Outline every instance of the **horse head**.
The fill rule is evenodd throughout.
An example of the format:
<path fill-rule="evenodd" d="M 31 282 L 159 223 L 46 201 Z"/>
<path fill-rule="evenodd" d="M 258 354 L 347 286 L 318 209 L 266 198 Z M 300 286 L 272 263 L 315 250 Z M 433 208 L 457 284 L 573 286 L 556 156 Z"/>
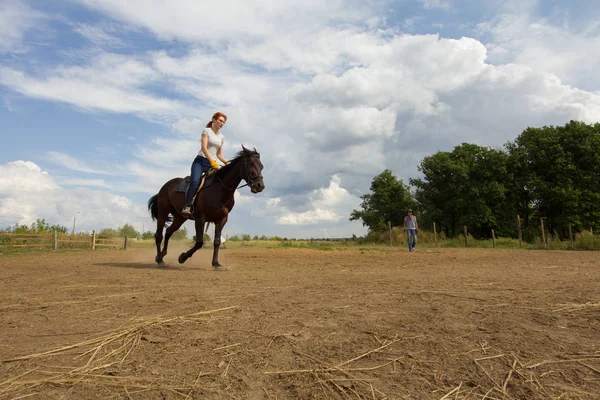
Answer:
<path fill-rule="evenodd" d="M 257 149 L 249 150 L 242 145 L 242 155 L 244 159 L 244 167 L 242 171 L 242 177 L 250 188 L 252 193 L 259 193 L 263 191 L 265 187 L 263 177 L 262 175 L 263 165 L 260 159 L 260 154 L 255 150 Z"/>

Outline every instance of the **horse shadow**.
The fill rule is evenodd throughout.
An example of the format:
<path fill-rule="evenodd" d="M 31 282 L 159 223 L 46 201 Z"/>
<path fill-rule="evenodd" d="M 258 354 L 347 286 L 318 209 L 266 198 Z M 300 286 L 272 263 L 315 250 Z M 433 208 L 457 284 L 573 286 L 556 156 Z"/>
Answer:
<path fill-rule="evenodd" d="M 99 266 L 103 266 L 120 268 L 143 269 L 151 269 L 167 271 L 169 270 L 174 271 L 188 270 L 190 268 L 181 267 L 173 265 L 168 265 L 164 267 L 160 267 L 155 264 L 157 263 L 153 263 L 129 262 L 130 263 L 124 262 L 108 262 L 104 263 L 96 263 L 93 265 Z"/>

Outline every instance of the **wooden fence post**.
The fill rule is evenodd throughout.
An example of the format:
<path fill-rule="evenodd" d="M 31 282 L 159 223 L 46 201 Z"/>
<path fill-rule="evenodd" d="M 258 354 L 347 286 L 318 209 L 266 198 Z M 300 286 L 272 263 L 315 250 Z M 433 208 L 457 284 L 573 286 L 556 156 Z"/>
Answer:
<path fill-rule="evenodd" d="M 433 229 L 434 237 L 434 241 L 436 248 L 438 245 L 437 240 L 437 236 L 436 225 L 434 221 L 433 223 Z"/>
<path fill-rule="evenodd" d="M 124 240 L 124 244 L 123 249 L 126 250 L 127 248 L 127 236 L 125 236 Z"/>
<path fill-rule="evenodd" d="M 57 234 L 56 230 L 53 230 L 52 237 L 52 245 L 54 250 L 57 250 L 58 244 L 57 238 Z"/>
<path fill-rule="evenodd" d="M 493 242 L 493 248 L 496 248 L 496 240 L 495 233 L 494 229 L 491 229 L 492 238 Z"/>
<path fill-rule="evenodd" d="M 467 226 L 464 226 L 464 232 L 465 246 L 468 247 L 468 235 Z"/>
<path fill-rule="evenodd" d="M 522 247 L 522 237 L 521 222 L 519 214 L 517 217 L 517 222 L 518 238 L 518 242 L 520 247 Z"/>
<path fill-rule="evenodd" d="M 93 230 L 92 237 L 92 243 L 91 241 L 92 250 L 95 250 L 96 244 L 96 232 L 97 231 Z"/>
<path fill-rule="evenodd" d="M 569 232 L 570 246 L 573 246 L 573 239 L 572 228 L 572 224 L 569 224 Z"/>
<path fill-rule="evenodd" d="M 389 231 L 390 239 L 390 246 L 392 246 L 392 233 L 391 222 L 388 222 Z"/>
<path fill-rule="evenodd" d="M 543 217 L 540 218 L 541 224 L 542 239 L 545 247 L 547 247 L 547 244 L 545 236 L 545 230 L 544 226 Z"/>

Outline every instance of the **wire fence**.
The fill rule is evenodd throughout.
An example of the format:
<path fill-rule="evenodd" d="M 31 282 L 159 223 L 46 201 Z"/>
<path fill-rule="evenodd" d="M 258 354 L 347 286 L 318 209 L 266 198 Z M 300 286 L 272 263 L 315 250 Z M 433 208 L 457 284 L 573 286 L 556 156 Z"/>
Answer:
<path fill-rule="evenodd" d="M 420 229 L 418 235 L 418 242 L 427 246 L 439 247 L 514 248 L 561 250 L 591 250 L 600 251 L 600 235 L 594 233 L 592 229 L 575 232 L 572 223 L 568 227 L 568 234 L 566 238 L 556 232 L 551 232 L 545 229 L 544 219 L 540 219 L 540 228 L 537 235 L 529 241 L 524 241 L 520 217 L 516 216 L 517 238 L 509 237 L 498 237 L 495 231 L 491 229 L 490 239 L 477 239 L 473 237 L 466 226 L 462 226 L 462 232 L 454 237 L 448 237 L 433 223 L 430 229 Z M 388 230 L 379 232 L 373 232 L 367 236 L 366 241 L 374 241 L 380 243 L 387 243 L 391 245 L 407 245 L 406 233 L 402 227 L 394 227 L 390 224 Z"/>
<path fill-rule="evenodd" d="M 34 234 L 24 233 L 26 234 L 14 233 L 0 232 L 0 251 L 37 250 L 74 250 L 81 249 L 96 250 L 101 248 L 122 249 L 127 249 L 128 241 L 128 237 L 110 237 L 97 235 L 95 230 L 90 234 L 82 234 L 72 235 L 60 233 L 55 231 L 50 233 Z"/>

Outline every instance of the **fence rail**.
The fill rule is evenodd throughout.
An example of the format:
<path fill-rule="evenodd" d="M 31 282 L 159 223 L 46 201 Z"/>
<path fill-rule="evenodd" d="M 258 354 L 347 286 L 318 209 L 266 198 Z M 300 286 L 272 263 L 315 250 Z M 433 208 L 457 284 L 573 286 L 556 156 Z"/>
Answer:
<path fill-rule="evenodd" d="M 47 248 L 56 250 L 61 249 L 90 249 L 94 250 L 99 247 L 104 248 L 126 249 L 128 237 L 120 238 L 98 236 L 95 231 L 90 235 L 76 235 L 60 234 L 56 232 L 41 234 L 18 234 L 14 233 L 0 232 L 0 249 Z"/>

